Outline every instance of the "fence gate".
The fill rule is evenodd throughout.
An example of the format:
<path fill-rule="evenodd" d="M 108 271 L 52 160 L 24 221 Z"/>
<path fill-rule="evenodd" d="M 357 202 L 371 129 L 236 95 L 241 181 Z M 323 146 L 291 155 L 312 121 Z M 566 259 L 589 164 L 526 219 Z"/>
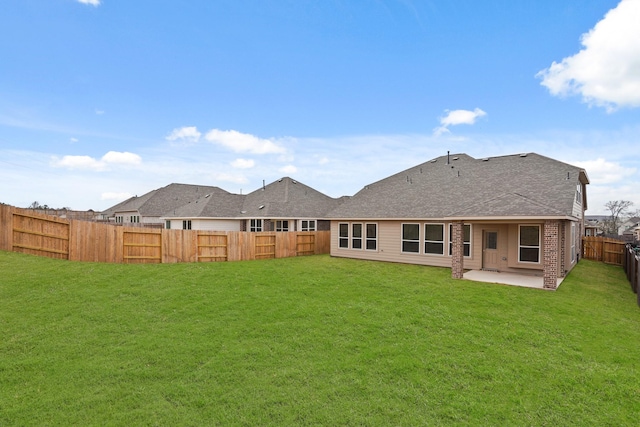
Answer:
<path fill-rule="evenodd" d="M 160 231 L 123 231 L 123 262 L 128 263 L 162 263 L 162 235 Z"/>
<path fill-rule="evenodd" d="M 228 260 L 227 234 L 197 234 L 197 261 L 201 262 L 224 261 Z"/>
<path fill-rule="evenodd" d="M 625 243 L 621 241 L 613 239 L 600 237 L 586 236 L 583 239 L 583 258 L 603 262 L 608 264 L 623 265 L 625 247 Z"/>
<path fill-rule="evenodd" d="M 262 259 L 275 258 L 276 246 L 276 235 L 269 235 L 257 234 L 255 237 L 255 259 Z"/>
<path fill-rule="evenodd" d="M 315 239 L 316 235 L 314 233 L 304 234 L 299 233 L 296 237 L 296 256 L 305 255 L 313 255 L 315 252 Z"/>
<path fill-rule="evenodd" d="M 19 213 L 13 213 L 13 222 L 12 226 L 13 238 L 13 251 L 59 259 L 69 259 L 69 253 L 70 227 L 68 221 L 62 220 L 52 217 L 42 217 Z"/>

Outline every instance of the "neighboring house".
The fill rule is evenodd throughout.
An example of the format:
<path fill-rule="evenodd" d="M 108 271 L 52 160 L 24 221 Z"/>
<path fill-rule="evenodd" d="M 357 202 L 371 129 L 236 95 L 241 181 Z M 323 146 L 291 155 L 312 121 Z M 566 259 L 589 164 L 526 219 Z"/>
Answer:
<path fill-rule="evenodd" d="M 173 183 L 164 187 L 149 192 L 141 196 L 134 196 L 104 211 L 101 215 L 118 224 L 133 226 L 164 227 L 164 222 L 160 217 L 190 202 L 206 195 L 219 197 L 231 194 L 219 187 Z"/>
<path fill-rule="evenodd" d="M 634 229 L 638 226 L 640 226 L 640 217 L 632 217 L 622 222 L 619 228 L 619 235 L 623 236 L 627 236 L 627 238 L 631 237 L 634 233 Z"/>
<path fill-rule="evenodd" d="M 584 211 L 586 207 L 586 185 L 590 182 L 584 169 L 533 153 L 476 159 L 464 154 L 449 155 L 437 158 L 366 186 L 331 213 L 331 256 L 450 267 L 454 278 L 462 278 L 465 269 L 481 269 L 542 275 L 546 288 L 555 288 L 558 280 L 574 267 L 579 257 L 584 225 Z"/>
<path fill-rule="evenodd" d="M 640 242 L 640 225 L 634 228 L 634 238 L 635 242 Z"/>
<path fill-rule="evenodd" d="M 330 229 L 330 222 L 327 218 L 327 213 L 338 205 L 342 199 L 334 199 L 314 189 L 288 177 L 284 177 L 246 195 L 220 194 L 200 197 L 163 215 L 162 219 L 166 228 L 231 231 L 321 231 Z"/>
<path fill-rule="evenodd" d="M 606 222 L 610 219 L 610 216 L 594 215 L 585 215 L 585 236 L 595 236 L 604 235 L 606 230 L 605 229 Z"/>

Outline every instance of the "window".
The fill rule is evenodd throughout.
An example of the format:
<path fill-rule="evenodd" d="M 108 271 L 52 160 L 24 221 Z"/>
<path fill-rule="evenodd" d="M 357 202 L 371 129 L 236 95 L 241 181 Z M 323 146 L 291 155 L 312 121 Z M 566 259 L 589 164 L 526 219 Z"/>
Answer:
<path fill-rule="evenodd" d="M 364 247 L 362 246 L 363 240 L 363 228 L 362 224 L 357 223 L 353 223 L 355 224 L 352 224 L 352 240 L 351 238 L 352 246 L 351 244 L 352 249 L 361 249 Z"/>
<path fill-rule="evenodd" d="M 279 232 L 285 232 L 289 231 L 289 227 L 288 220 L 277 220 L 276 223 L 276 231 Z"/>
<path fill-rule="evenodd" d="M 115 219 L 116 223 L 122 224 L 123 222 L 123 216 L 116 216 Z"/>
<path fill-rule="evenodd" d="M 498 233 L 494 231 L 487 231 L 486 234 L 486 242 L 485 249 L 496 250 L 497 250 L 498 237 Z"/>
<path fill-rule="evenodd" d="M 444 224 L 425 224 L 425 237 L 424 254 L 431 254 L 444 255 Z"/>
<path fill-rule="evenodd" d="M 402 224 L 402 252 L 407 253 L 419 253 L 420 241 L 420 224 Z"/>
<path fill-rule="evenodd" d="M 366 226 L 366 247 L 365 245 L 366 250 L 377 250 L 377 224 L 373 223 L 367 223 Z"/>
<path fill-rule="evenodd" d="M 578 185 L 577 183 L 576 198 L 576 202 L 579 204 L 583 203 L 582 202 L 582 190 L 580 182 Z"/>
<path fill-rule="evenodd" d="M 301 231 L 315 231 L 315 220 L 302 220 L 301 223 Z"/>
<path fill-rule="evenodd" d="M 183 229 L 186 230 L 191 230 L 192 228 L 192 224 L 191 220 L 183 220 Z"/>
<path fill-rule="evenodd" d="M 464 224 L 463 227 L 464 257 L 470 257 L 471 241 L 471 224 Z M 448 238 L 449 244 L 449 255 L 452 255 L 452 242 L 453 228 L 453 224 L 449 224 L 449 234 Z M 494 250 L 497 246 L 497 242 L 492 242 Z M 494 237 L 498 235 L 496 234 Z"/>
<path fill-rule="evenodd" d="M 261 232 L 262 230 L 262 219 L 251 219 L 250 222 L 250 231 L 253 232 Z"/>
<path fill-rule="evenodd" d="M 132 216 L 130 216 L 130 222 L 133 223 L 139 223 L 140 221 L 140 217 L 136 215 Z"/>
<path fill-rule="evenodd" d="M 170 220 L 166 220 L 165 223 L 165 228 L 167 229 L 171 229 L 171 222 Z"/>
<path fill-rule="evenodd" d="M 342 248 L 348 248 L 349 246 L 349 224 L 347 223 L 340 223 L 339 226 L 339 247 Z"/>
<path fill-rule="evenodd" d="M 521 225 L 519 228 L 519 262 L 540 263 L 540 226 L 534 225 Z"/>

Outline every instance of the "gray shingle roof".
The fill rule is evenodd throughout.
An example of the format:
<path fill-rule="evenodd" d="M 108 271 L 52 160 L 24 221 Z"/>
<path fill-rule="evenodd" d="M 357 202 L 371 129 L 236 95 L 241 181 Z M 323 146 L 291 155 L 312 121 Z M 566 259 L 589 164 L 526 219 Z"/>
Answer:
<path fill-rule="evenodd" d="M 138 211 L 142 216 L 153 217 L 160 217 L 162 215 L 208 194 L 231 194 L 224 190 L 214 186 L 208 186 L 172 183 L 164 187 L 149 192 L 139 197 L 133 197 L 125 201 L 110 208 L 105 212 L 111 215 L 120 212 Z"/>
<path fill-rule="evenodd" d="M 181 206 L 166 211 L 162 216 L 169 218 L 265 218 L 269 219 L 286 218 L 311 218 L 320 219 L 325 218 L 328 212 L 336 207 L 342 201 L 330 197 L 314 189 L 288 177 L 284 177 L 246 195 L 231 194 L 223 190 L 211 192 L 210 196 L 205 195 L 191 200 Z"/>
<path fill-rule="evenodd" d="M 327 213 L 339 204 L 339 200 L 330 197 L 306 185 L 288 177 L 284 177 L 246 195 L 243 206 L 241 216 L 247 218 L 326 218 Z"/>
<path fill-rule="evenodd" d="M 578 182 L 588 183 L 588 179 L 583 169 L 533 153 L 476 159 L 464 154 L 458 154 L 439 157 L 366 186 L 358 193 L 330 213 L 329 218 L 362 219 L 405 219 L 469 217 L 536 216 L 571 216 Z"/>

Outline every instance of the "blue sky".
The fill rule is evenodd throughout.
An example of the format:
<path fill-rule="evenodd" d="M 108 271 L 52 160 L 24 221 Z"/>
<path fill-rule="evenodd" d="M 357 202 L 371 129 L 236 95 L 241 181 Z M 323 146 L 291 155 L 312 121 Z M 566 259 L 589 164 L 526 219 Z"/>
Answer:
<path fill-rule="evenodd" d="M 175 182 L 218 186 L 230 192 L 247 193 L 286 175 L 333 196 L 352 195 L 366 185 L 450 151 L 480 157 L 534 152 L 586 168 L 590 178 L 588 214 L 603 214 L 608 200 L 629 200 L 640 207 L 640 0 L 479 1 L 475 0 L 191 0 L 187 2 L 92 0 L 23 0 L 2 3 L 0 20 L 0 202 L 25 207 L 34 201 L 54 207 L 102 210 L 123 200 Z"/>

